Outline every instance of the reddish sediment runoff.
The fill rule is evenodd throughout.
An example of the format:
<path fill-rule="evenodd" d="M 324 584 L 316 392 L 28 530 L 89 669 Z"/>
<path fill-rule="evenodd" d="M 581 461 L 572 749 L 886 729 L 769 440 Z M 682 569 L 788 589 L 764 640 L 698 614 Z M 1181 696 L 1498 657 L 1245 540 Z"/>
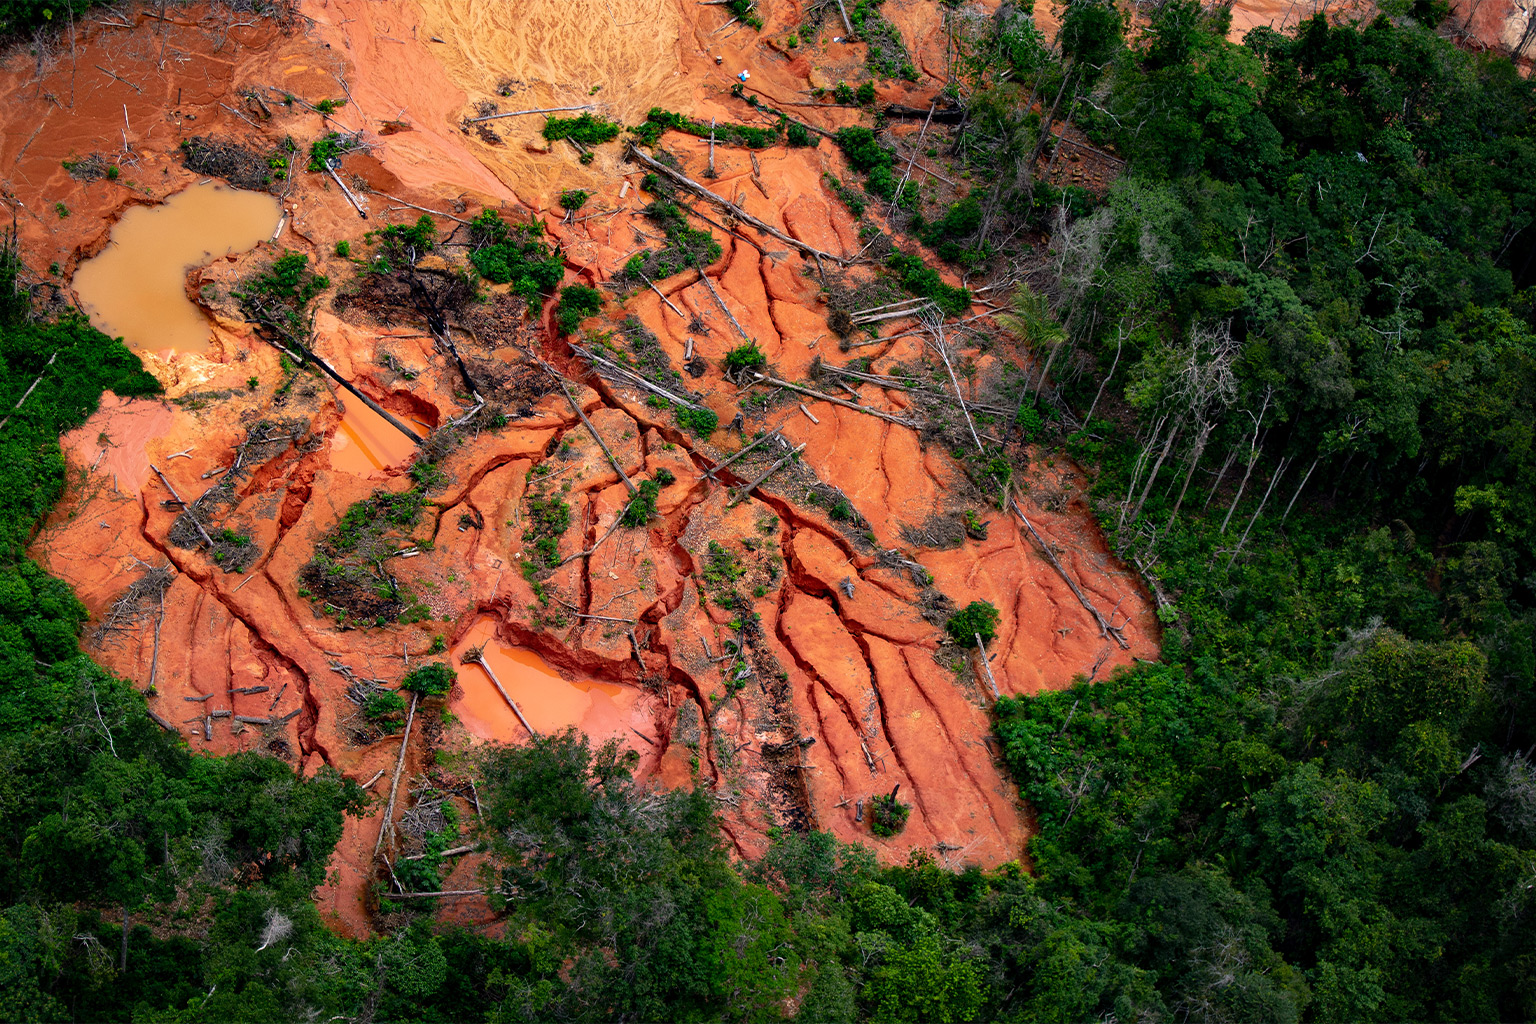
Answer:
<path fill-rule="evenodd" d="M 567 3 L 461 5 L 447 0 L 305 0 L 301 24 L 228 27 L 198 5 L 129 28 L 81 25 L 73 74 L 67 52 L 45 68 L 15 58 L 0 71 L 0 171 L 33 267 L 59 262 L 62 290 L 126 209 L 162 200 L 204 180 L 183 167 L 177 144 L 193 134 L 236 140 L 264 153 L 287 134 L 304 143 L 329 130 L 361 130 L 371 149 L 345 158 L 343 179 L 368 185 L 366 222 L 328 177 L 300 172 L 282 195 L 279 237 L 189 271 L 184 292 L 208 326 L 204 350 L 144 351 L 167 396 L 127 403 L 113 397 L 64 443 L 71 484 L 31 553 L 72 585 L 93 615 L 86 646 L 106 666 L 152 691 L 151 706 L 200 751 L 268 750 L 308 774 L 328 765 L 372 787 L 369 816 L 348 822 L 321 903 L 337 929 L 363 935 L 374 926 L 375 849 L 402 740 L 367 729 L 349 692 L 433 659 L 453 662 L 460 682 L 436 713 L 418 719 L 406 752 L 397 817 L 414 778 L 430 777 L 472 814 L 473 797 L 438 754 L 526 740 L 527 730 L 483 668 L 460 660 L 478 647 L 507 694 L 541 734 L 572 726 L 635 751 L 639 776 L 667 786 L 702 785 L 720 798 L 727 840 L 743 858 L 760 854 L 773 827 L 822 828 L 896 863 L 923 847 L 949 863 L 993 865 L 1026 858 L 1030 823 L 989 736 L 990 686 L 977 658 L 949 643 L 936 599 L 991 602 L 1002 614 L 988 664 L 1002 694 L 1030 694 L 1158 654 L 1157 619 L 1137 578 L 1107 552 L 1076 467 L 1043 454 L 1018 475 L 1020 504 L 1067 574 L 1123 631 L 1127 647 L 1107 636 L 1016 518 L 995 510 L 946 450 L 909 427 L 805 395 L 782 398 L 747 421 L 784 437 L 713 478 L 707 472 L 744 443 L 727 429 L 699 442 L 633 389 L 588 374 L 551 329 L 548 307 L 521 323 L 502 289 L 455 334 L 467 362 L 498 380 L 523 380 L 527 347 L 578 381 L 572 396 L 631 478 L 672 472 L 648 527 L 609 531 L 629 500 L 622 481 L 562 393 L 486 387 L 511 422 L 470 436 L 447 456 L 414 537 L 429 542 L 391 571 L 426 607 L 426 620 L 380 628 L 344 625 L 303 592 L 299 573 L 350 506 L 379 490 L 406 491 L 415 443 L 318 374 L 287 378 L 278 353 L 241 321 L 230 288 L 285 248 L 304 252 L 341 287 L 355 272 L 334 243 L 435 209 L 443 229 L 486 208 L 541 221 L 566 254 L 566 283 L 605 284 L 655 228 L 641 216 L 640 169 L 607 144 L 589 165 L 539 137 L 542 116 L 494 121 L 489 138 L 460 124 L 487 100 L 506 110 L 584 104 L 634 124 L 653 106 L 744 123 L 758 115 L 729 92 L 744 67 L 754 93 L 831 131 L 859 112 L 812 104 L 811 87 L 857 78 L 864 48 L 823 39 L 792 52 L 777 47 L 789 22 L 736 31 L 722 7 L 648 0 L 576 17 Z M 876 373 L 935 360 L 928 339 L 893 320 L 879 343 L 841 355 L 823 289 L 843 274 L 745 226 L 739 235 L 712 229 L 725 254 L 705 272 L 736 323 L 691 270 L 608 306 L 595 331 L 635 315 L 680 370 L 690 349 L 706 367 L 684 381 L 728 424 L 748 397 L 718 369 L 743 332 L 759 342 L 778 378 L 836 392 L 809 379 L 817 361 L 872 356 Z M 407 425 L 426 434 L 469 408 L 457 367 L 412 317 L 374 318 L 330 293 L 317 306 L 315 348 L 338 372 Z M 865 244 L 823 176 L 851 177 L 835 146 L 717 150 L 711 188 L 795 240 L 844 259 Z M 213 522 L 249 538 L 257 557 L 236 573 L 172 530 L 180 513 L 152 465 L 190 502 L 234 471 L 237 481 Z M 945 30 L 937 7 L 890 0 L 883 9 L 907 39 L 920 79 L 883 89 L 881 99 L 926 106 L 944 73 Z M 523 576 L 528 490 L 548 475 L 572 509 L 558 552 L 571 558 L 547 578 L 544 602 Z M 932 516 L 982 511 L 987 536 L 935 548 L 914 540 Z M 914 810 L 902 835 L 880 840 L 869 831 L 868 799 L 896 787 Z M 175 570 L 163 599 L 127 614 L 118 602 L 149 565 Z M 709 571 L 712 543 L 732 552 L 745 608 L 727 608 Z M 896 417 L 921 415 L 908 393 L 863 385 L 858 403 Z M 96 152 L 123 167 L 116 180 L 76 181 L 61 165 Z M 702 182 L 708 142 L 672 133 L 664 144 Z M 802 457 L 740 502 L 736 488 L 800 444 Z M 555 198 L 568 188 L 590 189 L 586 219 L 566 219 Z M 307 101 L 351 96 L 330 118 L 274 99 L 286 91 Z M 838 487 L 858 516 L 835 520 L 817 488 Z M 475 858 L 465 857 L 444 886 L 474 888 Z M 995 354 L 967 347 L 982 383 L 998 371 Z M 485 906 L 468 900 L 451 911 L 463 921 L 491 921 Z M 844 281 L 854 287 L 874 272 L 854 266 Z M 1250 4 L 1234 17 L 1269 20 Z"/>

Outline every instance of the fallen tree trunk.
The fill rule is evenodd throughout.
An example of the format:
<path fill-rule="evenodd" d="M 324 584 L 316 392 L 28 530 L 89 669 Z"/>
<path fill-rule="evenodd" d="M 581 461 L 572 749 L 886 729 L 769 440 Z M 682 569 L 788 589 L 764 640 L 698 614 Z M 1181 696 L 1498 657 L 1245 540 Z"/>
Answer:
<path fill-rule="evenodd" d="M 883 112 L 887 118 L 910 120 L 919 120 L 929 118 L 930 111 L 898 104 L 889 104 Z M 963 108 L 945 108 L 932 110 L 932 120 L 943 124 L 954 124 L 963 122 L 967 113 Z"/>
<path fill-rule="evenodd" d="M 779 430 L 775 430 L 755 440 L 713 467 L 705 473 L 705 477 L 713 477 L 720 471 L 758 446 L 774 438 L 779 436 Z"/>
<path fill-rule="evenodd" d="M 413 693 L 401 742 L 396 766 L 392 779 L 389 797 L 375 847 L 374 856 L 378 856 L 386 834 L 393 831 L 393 812 L 395 806 L 399 781 L 406 757 L 410 735 L 420 694 Z"/>
<path fill-rule="evenodd" d="M 750 494 L 754 490 L 802 451 L 807 446 L 803 443 L 776 462 L 765 472 L 742 488 L 735 499 L 728 504 L 733 506 L 745 500 Z"/>
<path fill-rule="evenodd" d="M 556 377 L 568 402 L 596 441 L 626 486 L 631 495 L 637 494 L 638 489 L 611 451 L 606 443 L 574 398 L 571 393 L 564 379 Z"/>
<path fill-rule="evenodd" d="M 735 204 L 681 173 L 640 151 L 634 144 L 630 143 L 628 147 L 629 156 L 646 167 L 674 181 L 698 195 L 715 203 L 741 221 L 811 256 L 829 259 L 841 266 L 847 266 L 849 261 L 817 249 L 780 231 L 748 213 Z"/>
<path fill-rule="evenodd" d="M 1105 617 L 1089 600 L 1075 580 L 1070 576 L 1030 521 L 1026 517 L 1015 499 L 1010 498 L 1011 506 L 1052 566 L 1068 585 L 1085 609 L 1092 615 L 1104 636 L 1114 639 L 1121 649 L 1129 649 L 1130 645 L 1120 628 L 1112 625 Z"/>
<path fill-rule="evenodd" d="M 178 504 L 180 504 L 199 533 L 210 549 L 214 546 L 211 538 L 203 526 L 197 519 L 190 506 L 182 500 L 163 472 L 151 463 L 152 470 L 153 470 Z"/>
<path fill-rule="evenodd" d="M 532 738 L 539 739 L 539 734 L 527 720 L 514 700 L 503 687 L 493 670 L 482 655 L 473 661 L 485 671 L 488 677 Z"/>
<path fill-rule="evenodd" d="M 762 375 L 758 375 L 755 382 L 766 383 L 812 397 L 820 401 L 824 401 L 865 413 L 896 424 L 914 429 L 918 429 L 922 425 L 917 422 L 816 391 L 775 378 Z"/>
<path fill-rule="evenodd" d="M 591 105 L 581 105 L 553 108 L 540 108 L 501 113 L 479 117 L 466 119 L 467 123 L 475 123 L 524 115 L 582 110 L 588 110 L 592 109 Z"/>
<path fill-rule="evenodd" d="M 412 430 L 377 402 L 363 393 L 343 377 L 327 363 L 301 342 L 293 339 L 292 343 L 298 350 L 299 355 L 306 360 L 312 361 L 349 393 L 353 395 L 419 446 L 423 441 L 422 437 Z"/>

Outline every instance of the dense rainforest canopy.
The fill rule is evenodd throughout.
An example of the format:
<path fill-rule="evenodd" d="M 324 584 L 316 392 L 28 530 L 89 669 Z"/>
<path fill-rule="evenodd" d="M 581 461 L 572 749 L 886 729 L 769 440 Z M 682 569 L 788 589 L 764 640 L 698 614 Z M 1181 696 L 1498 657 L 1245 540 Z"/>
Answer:
<path fill-rule="evenodd" d="M 1008 7 L 960 40 L 964 120 L 952 146 L 983 183 L 949 209 L 923 218 L 863 135 L 846 137 L 904 228 L 957 267 L 1019 274 L 1012 331 L 1049 372 L 1024 382 L 1016 427 L 1083 462 L 1115 549 L 1152 584 L 1165 630 L 1163 662 L 996 708 L 1006 759 L 1039 820 L 1027 867 L 952 872 L 922 854 L 894 869 L 820 834 L 785 833 L 757 865 L 727 857 L 707 794 L 637 788 L 622 755 L 567 733 L 480 757 L 481 823 L 508 927 L 500 940 L 433 924 L 428 905 L 393 908 L 399 929 L 364 943 L 335 937 L 309 902 L 347 813 L 361 810 L 362 792 L 331 773 L 302 779 L 269 757 L 195 757 L 148 719 L 142 697 L 78 652 L 83 608 L 22 554 L 27 538 L 63 488 L 58 434 L 83 420 L 106 387 L 127 396 L 156 390 L 131 353 L 71 314 L 44 320 L 31 312 L 14 243 L 5 250 L 0 405 L 9 410 L 36 379 L 39 390 L 1 425 L 0 551 L 0 1017 L 39 1020 L 934 1020 L 1515 1020 L 1536 1018 L 1536 275 L 1536 96 L 1507 60 L 1461 52 L 1434 34 L 1435 4 L 1415 4 L 1354 26 L 1310 18 L 1291 36 L 1261 28 L 1230 44 L 1223 12 L 1167 0 L 1134 33 L 1113 6 L 1082 0 L 1063 8 L 1061 36 L 1049 47 L 1027 13 Z M 1041 174 L 1061 120 L 1126 161 L 1106 196 L 1052 186 Z"/>

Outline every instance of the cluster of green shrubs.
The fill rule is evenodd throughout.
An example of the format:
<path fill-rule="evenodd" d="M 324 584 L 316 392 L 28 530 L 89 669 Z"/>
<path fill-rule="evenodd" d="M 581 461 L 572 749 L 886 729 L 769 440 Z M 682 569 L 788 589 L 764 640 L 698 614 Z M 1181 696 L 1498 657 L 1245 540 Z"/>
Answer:
<path fill-rule="evenodd" d="M 659 198 L 645 209 L 648 218 L 661 227 L 667 238 L 667 245 L 663 248 L 635 254 L 625 265 L 621 276 L 637 284 L 644 278 L 653 281 L 664 279 L 687 269 L 701 269 L 714 263 L 723 255 L 723 249 L 708 230 L 690 228 L 683 208 L 670 199 Z"/>
<path fill-rule="evenodd" d="M 944 312 L 955 316 L 969 307 L 971 295 L 968 289 L 949 285 L 944 282 L 938 272 L 927 266 L 919 257 L 895 251 L 886 260 L 887 267 L 897 274 L 904 288 L 913 294 L 929 298 Z"/>
<path fill-rule="evenodd" d="M 529 545 L 528 555 L 524 562 L 524 575 L 530 577 L 539 570 L 555 568 L 559 563 L 559 540 L 571 524 L 570 506 L 557 495 L 547 496 L 529 496 L 523 538 Z"/>
<path fill-rule="evenodd" d="M 561 298 L 556 308 L 556 319 L 561 332 L 567 334 L 574 333 L 582 320 L 599 312 L 603 305 L 601 293 L 596 289 L 586 285 L 574 284 L 561 289 Z"/>
<path fill-rule="evenodd" d="M 880 145 L 873 130 L 862 126 L 850 126 L 838 130 L 835 140 L 854 169 L 864 173 L 866 177 L 865 188 L 870 194 L 886 200 L 894 200 L 897 196 L 897 181 L 892 169 L 894 158 L 891 151 Z"/>
<path fill-rule="evenodd" d="M 900 834 L 904 829 L 912 808 L 900 800 L 897 794 L 900 784 L 889 793 L 875 794 L 870 801 L 870 821 L 871 831 L 876 837 L 890 838 Z"/>
<path fill-rule="evenodd" d="M 946 627 L 953 640 L 962 646 L 975 646 L 978 634 L 984 643 L 994 639 L 1000 616 L 998 610 L 987 601 L 973 601 L 964 608 L 956 612 L 948 619 Z"/>
<path fill-rule="evenodd" d="M 690 118 L 685 115 L 654 107 L 649 110 L 645 122 L 631 129 L 631 133 L 646 145 L 654 146 L 665 131 L 674 130 L 707 139 L 712 135 L 719 145 L 738 145 L 754 149 L 768 148 L 776 143 L 779 137 L 779 129 L 720 122 L 714 124 Z"/>
<path fill-rule="evenodd" d="M 307 166 L 310 172 L 321 172 L 327 169 L 333 160 L 356 148 L 355 140 L 336 132 L 332 132 L 311 143 Z"/>
<path fill-rule="evenodd" d="M 712 410 L 706 407 L 696 409 L 685 407 L 678 407 L 675 412 L 675 418 L 678 426 L 700 438 L 708 438 L 718 427 L 719 422 L 718 415 Z"/>
<path fill-rule="evenodd" d="M 754 29 L 761 30 L 764 24 L 763 20 L 756 12 L 756 0 L 727 0 L 725 7 L 737 18 Z"/>
<path fill-rule="evenodd" d="M 723 368 L 726 376 L 734 378 L 745 370 L 759 370 L 767 365 L 767 357 L 754 342 L 747 342 L 730 350 L 726 355 L 723 362 Z"/>
<path fill-rule="evenodd" d="M 585 145 L 596 145 L 609 142 L 616 138 L 622 129 L 621 124 L 584 112 L 574 118 L 550 117 L 542 130 L 543 137 L 552 142 L 567 139 Z"/>
<path fill-rule="evenodd" d="M 286 251 L 267 268 L 259 271 L 243 282 L 232 293 L 251 320 L 275 332 L 286 342 L 308 343 L 309 332 L 309 304 L 331 284 L 329 278 L 310 269 L 308 254 Z"/>
<path fill-rule="evenodd" d="M 657 502 L 661 488 L 675 482 L 675 476 L 670 470 L 660 469 L 653 478 L 641 481 L 637 486 L 637 492 L 631 500 L 621 518 L 622 525 L 628 528 L 637 528 L 645 526 L 656 514 Z"/>
<path fill-rule="evenodd" d="M 470 222 L 470 237 L 474 247 L 468 258 L 481 277 L 496 284 L 511 284 L 513 292 L 523 297 L 531 305 L 558 285 L 564 273 L 563 253 L 557 248 L 552 250 L 542 239 L 544 229 L 541 221 L 534 221 L 524 225 L 510 225 L 493 210 L 485 210 Z"/>
<path fill-rule="evenodd" d="M 901 77 L 910 81 L 918 81 L 919 74 L 909 55 L 899 30 L 877 11 L 883 0 L 858 0 L 849 14 L 849 18 L 859 38 L 866 42 L 866 66 L 876 75 L 885 78 Z"/>
<path fill-rule="evenodd" d="M 980 203 L 974 195 L 950 205 L 942 217 L 926 223 L 920 214 L 914 215 L 912 227 L 924 243 L 944 260 L 956 263 L 974 263 L 986 258 L 986 252 L 968 247 L 965 243 L 977 233 L 983 219 Z"/>
<path fill-rule="evenodd" d="M 434 662 L 416 668 L 407 673 L 400 683 L 400 689 L 418 694 L 423 697 L 433 697 L 446 696 L 451 690 L 456 681 L 456 674 L 449 666 L 441 662 Z"/>

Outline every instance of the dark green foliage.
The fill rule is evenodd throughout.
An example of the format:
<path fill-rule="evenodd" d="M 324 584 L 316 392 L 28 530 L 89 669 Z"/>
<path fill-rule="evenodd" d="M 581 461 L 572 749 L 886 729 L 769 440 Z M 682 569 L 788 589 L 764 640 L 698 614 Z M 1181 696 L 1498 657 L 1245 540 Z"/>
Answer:
<path fill-rule="evenodd" d="M 599 312 L 602 307 L 602 296 L 598 290 L 588 286 L 576 284 L 567 286 L 561 290 L 561 297 L 555 311 L 557 324 L 562 333 L 568 334 L 574 332 L 582 320 Z"/>
<path fill-rule="evenodd" d="M 755 149 L 769 148 L 779 140 L 780 129 L 736 124 L 727 122 L 716 122 L 712 130 L 709 122 L 689 118 L 684 115 L 652 107 L 645 122 L 630 130 L 640 141 L 649 146 L 655 146 L 665 131 L 674 130 L 706 139 L 713 135 L 718 145 L 738 145 Z"/>
<path fill-rule="evenodd" d="M 415 223 L 407 224 L 395 224 L 368 232 L 364 239 L 374 246 L 374 252 L 364 269 L 370 273 L 383 274 L 413 267 L 420 259 L 435 248 L 437 233 L 435 221 L 428 214 L 422 214 Z"/>
<path fill-rule="evenodd" d="M 567 139 L 589 146 L 597 145 L 611 141 L 617 137 L 622 129 L 620 124 L 584 112 L 573 118 L 550 117 L 543 128 L 543 135 L 547 140 L 556 141 Z"/>
<path fill-rule="evenodd" d="M 964 311 L 970 304 L 970 293 L 968 289 L 948 285 L 942 279 L 938 272 L 927 266 L 919 257 L 895 251 L 888 257 L 885 264 L 899 276 L 902 286 L 910 293 L 929 298 L 945 313 L 955 315 Z"/>
<path fill-rule="evenodd" d="M 107 0 L 9 0 L 0 10 L 0 38 L 14 37 L 38 27 L 57 27 L 67 31 L 71 12 L 77 20 L 90 8 L 107 2 Z"/>
<path fill-rule="evenodd" d="M 819 141 L 816 135 L 808 128 L 800 122 L 788 120 L 785 124 L 786 143 L 791 147 L 800 148 L 817 146 Z"/>
<path fill-rule="evenodd" d="M 761 30 L 764 24 L 756 9 L 756 0 L 727 0 L 725 8 L 744 23 L 755 29 Z"/>
<path fill-rule="evenodd" d="M 984 643 L 995 639 L 997 626 L 1000 616 L 998 610 L 987 601 L 973 601 L 963 609 L 959 610 L 950 617 L 946 625 L 946 629 L 955 641 L 963 646 L 975 646 L 977 634 Z"/>
<path fill-rule="evenodd" d="M 656 513 L 656 502 L 662 485 L 659 479 L 641 480 L 637 487 L 637 492 L 630 501 L 621 517 L 621 524 L 627 528 L 639 528 L 647 525 Z"/>
<path fill-rule="evenodd" d="M 543 225 L 538 220 L 525 225 L 509 225 L 495 211 L 485 210 L 470 222 L 470 234 L 474 247 L 469 256 L 470 262 L 481 276 L 496 284 L 512 284 L 512 290 L 533 305 L 541 296 L 552 292 L 564 275 L 563 255 L 559 249 L 552 250 L 542 241 Z"/>
<path fill-rule="evenodd" d="M 840 128 L 836 136 L 836 141 L 853 168 L 866 174 L 866 188 L 870 194 L 889 200 L 895 198 L 897 182 L 892 173 L 893 155 L 889 150 L 879 144 L 872 130 L 859 126 Z"/>
<path fill-rule="evenodd" d="M 366 622 L 420 620 L 421 614 L 410 614 L 415 599 L 397 584 L 385 567 L 386 560 L 412 543 L 408 540 L 426 502 L 426 493 L 420 486 L 401 492 L 381 490 L 349 507 L 337 525 L 316 544 L 314 557 L 300 570 L 299 581 L 321 608 Z"/>
<path fill-rule="evenodd" d="M 542 497 L 535 495 L 528 499 L 529 510 L 522 539 L 529 543 L 529 552 L 526 563 L 537 569 L 553 569 L 559 562 L 559 539 L 570 526 L 570 506 L 557 496 Z"/>
<path fill-rule="evenodd" d="M 396 693 L 385 691 L 372 694 L 367 698 L 362 709 L 364 716 L 375 723 L 388 727 L 396 723 L 406 713 L 406 702 Z"/>
<path fill-rule="evenodd" d="M 845 205 L 854 218 L 860 218 L 866 209 L 866 202 L 864 198 L 858 191 L 845 185 L 834 176 L 828 174 L 824 177 L 832 190 Z"/>
<path fill-rule="evenodd" d="M 702 439 L 708 438 L 719 426 L 718 414 L 707 408 L 697 408 L 677 407 L 675 417 L 678 426 Z"/>
<path fill-rule="evenodd" d="M 935 251 L 940 258 L 952 262 L 960 262 L 968 253 L 967 243 L 976 235 L 982 222 L 982 211 L 979 200 L 973 195 L 951 205 L 940 219 L 930 222 L 921 230 L 921 237 L 924 243 Z"/>
<path fill-rule="evenodd" d="M 899 835 L 904 829 L 911 812 L 911 806 L 899 800 L 895 790 L 888 794 L 876 794 L 870 799 L 869 808 L 871 830 L 875 836 L 887 838 Z"/>
<path fill-rule="evenodd" d="M 456 683 L 456 673 L 446 664 L 439 661 L 411 669 L 400 682 L 400 689 L 418 694 L 424 697 L 435 697 L 446 696 Z"/>
<path fill-rule="evenodd" d="M 884 78 L 902 77 L 916 80 L 917 76 L 899 31 L 892 23 L 882 17 L 878 10 L 884 0 L 859 0 L 849 10 L 849 18 L 859 38 L 867 42 L 866 65 L 874 75 Z M 874 102 L 874 87 L 866 82 L 860 89 L 859 103 L 868 104 Z"/>
<path fill-rule="evenodd" d="M 723 362 L 723 368 L 727 376 L 733 377 L 745 370 L 759 370 L 767 366 L 767 358 L 754 342 L 747 342 L 728 351 Z"/>
<path fill-rule="evenodd" d="M 330 286 L 330 279 L 310 269 L 307 254 L 286 251 L 267 268 L 241 283 L 233 292 L 247 316 L 277 336 L 280 342 L 307 345 L 311 334 L 310 305 L 317 296 Z"/>
<path fill-rule="evenodd" d="M 0 564 L 0 893 L 0 1016 L 16 1020 L 128 1019 L 137 1005 L 171 1012 L 206 994 L 202 940 L 156 938 L 138 919 L 163 920 L 171 903 L 183 898 L 210 907 L 210 918 L 243 892 L 250 898 L 305 909 L 341 833 L 343 814 L 361 812 L 363 792 L 327 767 L 303 780 L 283 761 L 247 752 L 224 758 L 197 756 L 149 718 L 144 695 L 81 655 L 76 640 L 87 613 L 65 584 L 20 555 L 37 522 L 60 491 L 65 467 L 57 436 L 86 419 L 106 387 L 123 396 L 153 394 L 159 387 L 131 352 L 73 316 L 55 322 L 27 319 L 25 302 L 0 301 L 0 399 L 11 409 L 34 380 L 42 379 L 0 432 L 9 484 L 0 490 L 0 523 L 5 543 Z M 0 296 L 15 296 L 16 252 L 0 249 Z M 114 972 L 125 909 L 129 916 L 128 971 Z"/>
<path fill-rule="evenodd" d="M 584 207 L 591 193 L 578 189 L 564 191 L 559 194 L 559 202 L 562 208 L 572 213 Z"/>

